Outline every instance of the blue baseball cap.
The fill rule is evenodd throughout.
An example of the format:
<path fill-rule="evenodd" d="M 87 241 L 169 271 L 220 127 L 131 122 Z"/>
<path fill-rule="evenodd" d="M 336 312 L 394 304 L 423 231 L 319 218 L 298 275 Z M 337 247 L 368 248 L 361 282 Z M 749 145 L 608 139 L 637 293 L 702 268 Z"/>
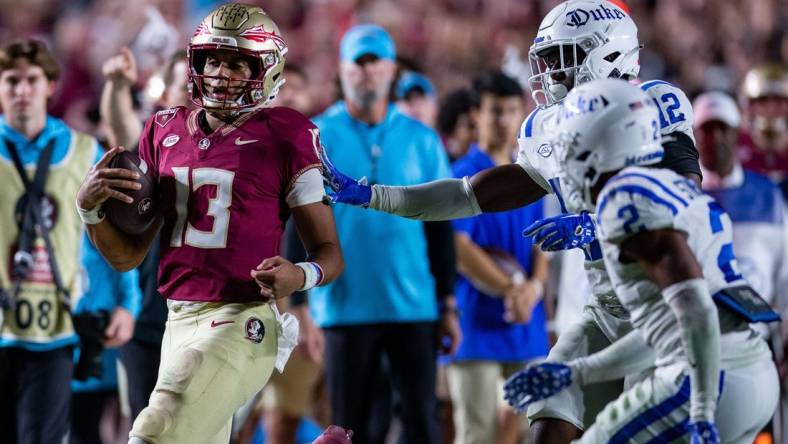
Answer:
<path fill-rule="evenodd" d="M 401 75 L 396 87 L 396 96 L 399 100 L 405 98 L 409 92 L 416 88 L 420 89 L 425 96 L 431 96 L 435 94 L 435 90 L 431 82 L 425 75 L 412 71 L 406 71 Z"/>
<path fill-rule="evenodd" d="M 394 41 L 388 33 L 381 26 L 370 24 L 362 24 L 353 27 L 345 33 L 340 44 L 340 60 L 354 62 L 363 55 L 370 54 L 377 56 L 380 59 L 395 60 L 396 54 L 396 49 Z"/>

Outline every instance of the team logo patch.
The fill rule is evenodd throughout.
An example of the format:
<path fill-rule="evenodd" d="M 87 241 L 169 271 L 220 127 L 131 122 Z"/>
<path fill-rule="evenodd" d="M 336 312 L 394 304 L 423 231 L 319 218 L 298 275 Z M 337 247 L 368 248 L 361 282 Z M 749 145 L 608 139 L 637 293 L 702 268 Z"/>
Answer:
<path fill-rule="evenodd" d="M 164 139 L 162 143 L 164 147 L 170 147 L 177 143 L 180 139 L 180 136 L 179 136 L 175 134 L 170 134 L 172 135 L 169 135 Z"/>
<path fill-rule="evenodd" d="M 198 146 L 200 149 L 205 150 L 210 147 L 211 143 L 210 139 L 206 138 L 204 138 L 199 141 Z"/>
<path fill-rule="evenodd" d="M 537 150 L 537 153 L 541 156 L 547 158 L 552 154 L 553 150 L 552 146 L 549 144 L 541 144 Z"/>
<path fill-rule="evenodd" d="M 168 123 L 174 118 L 177 112 L 178 108 L 169 108 L 156 113 L 154 120 L 159 127 L 164 127 Z"/>
<path fill-rule="evenodd" d="M 151 198 L 147 197 L 140 201 L 137 208 L 140 215 L 143 215 L 147 213 L 151 210 L 152 206 L 152 202 Z"/>
<path fill-rule="evenodd" d="M 261 343 L 265 335 L 265 328 L 263 322 L 259 319 L 254 317 L 250 317 L 246 322 L 245 327 L 246 335 L 245 337 L 252 342 L 257 344 Z"/>
<path fill-rule="evenodd" d="M 598 8 L 587 10 L 579 8 L 566 13 L 566 25 L 570 27 L 578 28 L 587 24 L 592 19 L 595 21 L 616 20 L 620 20 L 627 16 L 623 12 L 615 8 L 610 8 L 603 6 L 598 7 Z"/>

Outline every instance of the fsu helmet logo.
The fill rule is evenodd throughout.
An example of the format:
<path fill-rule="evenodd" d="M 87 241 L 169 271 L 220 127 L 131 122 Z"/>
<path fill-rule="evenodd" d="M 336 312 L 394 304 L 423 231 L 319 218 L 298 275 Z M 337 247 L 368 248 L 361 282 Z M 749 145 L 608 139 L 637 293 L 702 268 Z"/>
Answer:
<path fill-rule="evenodd" d="M 246 335 L 245 337 L 252 342 L 257 344 L 261 343 L 265 335 L 265 328 L 263 323 L 260 319 L 252 317 L 247 320 L 245 326 Z"/>

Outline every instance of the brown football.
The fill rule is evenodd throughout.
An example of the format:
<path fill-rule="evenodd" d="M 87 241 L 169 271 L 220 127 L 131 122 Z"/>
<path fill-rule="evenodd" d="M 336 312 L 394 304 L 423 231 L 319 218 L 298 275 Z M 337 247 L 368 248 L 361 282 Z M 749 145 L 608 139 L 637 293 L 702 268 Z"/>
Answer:
<path fill-rule="evenodd" d="M 133 202 L 129 203 L 113 198 L 106 200 L 102 207 L 109 221 L 117 228 L 125 233 L 135 235 L 140 234 L 147 230 L 153 222 L 158 211 L 158 194 L 156 186 L 147 164 L 134 153 L 129 151 L 122 151 L 111 159 L 109 168 L 125 168 L 140 173 L 140 177 L 137 181 L 143 186 L 139 190 L 123 189 L 117 190 L 133 198 Z"/>
<path fill-rule="evenodd" d="M 526 278 L 527 274 L 517 259 L 507 252 L 499 248 L 491 247 L 482 247 L 497 266 L 508 276 L 512 279 L 515 284 L 523 282 Z M 469 280 L 476 289 L 485 294 L 492 296 L 501 296 L 493 289 L 488 287 L 482 283 L 469 278 Z"/>

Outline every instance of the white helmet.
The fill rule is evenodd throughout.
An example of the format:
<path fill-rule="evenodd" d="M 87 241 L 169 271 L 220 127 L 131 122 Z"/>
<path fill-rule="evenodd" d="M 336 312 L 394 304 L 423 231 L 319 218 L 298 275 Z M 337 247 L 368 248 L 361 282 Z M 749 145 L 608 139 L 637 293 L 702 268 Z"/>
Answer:
<path fill-rule="evenodd" d="M 533 44 L 529 50 L 529 58 L 532 74 L 529 80 L 534 101 L 542 107 L 560 102 L 571 88 L 594 79 L 611 78 L 624 78 L 628 80 L 636 78 L 639 72 L 639 51 L 641 47 L 637 38 L 637 27 L 629 15 L 613 3 L 603 0 L 570 0 L 560 4 L 551 10 L 542 21 Z"/>
<path fill-rule="evenodd" d="M 590 82 L 573 89 L 560 106 L 556 115 L 558 131 L 554 133 L 550 142 L 557 150 L 562 167 L 560 178 L 563 196 L 568 210 L 574 212 L 583 210 L 594 211 L 595 203 L 591 197 L 591 191 L 604 173 L 617 171 L 631 165 L 647 165 L 657 163 L 662 160 L 664 152 L 661 143 L 658 109 L 651 98 L 638 87 L 620 79 L 603 79 Z"/>

